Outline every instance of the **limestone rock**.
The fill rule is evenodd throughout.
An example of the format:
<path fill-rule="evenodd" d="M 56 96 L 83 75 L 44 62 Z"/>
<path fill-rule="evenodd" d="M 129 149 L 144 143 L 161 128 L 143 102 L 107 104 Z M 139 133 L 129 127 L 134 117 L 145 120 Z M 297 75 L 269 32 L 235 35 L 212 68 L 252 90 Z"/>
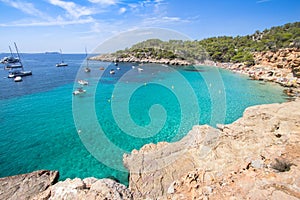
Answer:
<path fill-rule="evenodd" d="M 281 199 L 295 199 L 300 198 L 300 171 L 299 167 L 300 163 L 300 100 L 278 104 L 263 105 L 246 108 L 243 117 L 231 124 L 223 126 L 218 130 L 208 126 L 196 126 L 181 140 L 172 144 L 162 143 L 147 145 L 131 154 L 123 157 L 124 163 L 130 172 L 129 187 L 135 199 L 276 199 L 279 195 Z M 276 161 L 281 160 L 279 165 Z"/>
<path fill-rule="evenodd" d="M 0 178 L 0 199 L 7 199 L 16 200 L 29 199 L 37 194 L 42 192 L 44 191 L 53 184 L 57 182 L 59 175 L 60 174 L 56 171 L 40 170 L 41 171 L 36 171 L 31 173 L 13 176 L 8 177 Z"/>
<path fill-rule="evenodd" d="M 32 199 L 38 200 L 45 199 L 44 196 L 47 196 L 47 199 L 52 200 L 58 200 L 62 199 L 71 200 L 80 200 L 84 199 L 89 200 L 94 200 L 111 199 L 116 200 L 120 199 L 125 200 L 132 199 L 132 195 L 127 187 L 115 181 L 110 179 L 106 179 L 86 178 L 82 180 L 78 178 L 73 179 L 66 179 L 65 181 L 61 181 L 50 187 L 46 192 L 37 195 Z"/>

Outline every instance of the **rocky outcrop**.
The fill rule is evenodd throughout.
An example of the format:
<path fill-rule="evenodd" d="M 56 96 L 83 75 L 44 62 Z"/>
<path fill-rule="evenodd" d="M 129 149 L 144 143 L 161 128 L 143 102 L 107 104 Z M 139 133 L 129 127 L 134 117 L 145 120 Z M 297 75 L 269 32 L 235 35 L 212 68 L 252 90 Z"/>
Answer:
<path fill-rule="evenodd" d="M 124 163 L 130 172 L 129 187 L 135 199 L 261 199 L 300 199 L 300 171 L 299 167 L 300 161 L 300 100 L 292 102 L 251 107 L 245 110 L 243 117 L 229 125 L 218 125 L 218 130 L 208 126 L 194 126 L 187 136 L 175 143 L 162 143 L 146 145 L 139 150 L 133 150 L 130 155 L 124 155 Z"/>
<path fill-rule="evenodd" d="M 31 173 L 7 177 L 0 179 L 0 199 L 15 200 L 58 200 L 62 199 L 79 200 L 85 199 L 92 200 L 112 199 L 117 200 L 127 200 L 132 199 L 132 194 L 126 186 L 116 182 L 116 181 L 110 179 L 106 179 L 86 178 L 82 180 L 78 178 L 72 179 L 74 180 L 68 179 L 64 181 L 57 182 L 59 175 L 57 171 L 40 170 Z"/>
<path fill-rule="evenodd" d="M 256 65 L 267 66 L 269 66 L 274 69 L 290 69 L 296 77 L 300 77 L 300 49 L 294 48 L 289 48 L 285 49 L 281 49 L 275 52 L 270 51 L 264 52 L 254 53 L 254 57 Z"/>
<path fill-rule="evenodd" d="M 59 175 L 57 171 L 39 170 L 41 171 L 36 171 L 31 173 L 1 178 L 0 179 L 0 199 L 11 199 L 16 200 L 29 199 L 37 194 L 42 192 L 49 188 L 52 185 L 57 182 Z"/>
<path fill-rule="evenodd" d="M 253 54 L 255 61 L 255 65 L 249 67 L 242 63 L 238 63 L 234 64 L 230 63 L 215 63 L 215 65 L 219 67 L 228 69 L 234 72 L 245 74 L 255 80 L 268 81 L 275 82 L 289 89 L 286 89 L 286 94 L 293 97 L 296 96 L 300 96 L 300 49 L 294 48 L 287 48 L 285 49 L 281 49 L 275 52 L 271 51 L 263 52 L 257 52 Z"/>
<path fill-rule="evenodd" d="M 133 55 L 129 55 L 129 56 L 123 58 L 117 57 L 111 54 L 104 54 L 100 55 L 88 58 L 91 60 L 96 60 L 108 62 L 116 62 L 114 61 L 123 62 L 128 62 L 147 63 L 155 63 L 159 64 L 176 65 L 189 65 L 192 64 L 188 62 L 188 61 L 176 58 L 172 59 L 160 58 L 162 59 L 148 58 L 138 58 Z"/>
<path fill-rule="evenodd" d="M 131 193 L 127 187 L 115 181 L 110 179 L 106 179 L 86 178 L 82 180 L 78 178 L 72 179 L 74 180 L 69 179 L 59 182 L 54 185 L 50 187 L 45 191 L 37 195 L 32 198 L 34 200 L 42 200 L 46 199 L 53 200 L 67 199 L 74 200 L 80 200 L 84 199 L 91 200 L 101 200 L 105 199 L 122 200 L 127 200 L 132 199 Z"/>

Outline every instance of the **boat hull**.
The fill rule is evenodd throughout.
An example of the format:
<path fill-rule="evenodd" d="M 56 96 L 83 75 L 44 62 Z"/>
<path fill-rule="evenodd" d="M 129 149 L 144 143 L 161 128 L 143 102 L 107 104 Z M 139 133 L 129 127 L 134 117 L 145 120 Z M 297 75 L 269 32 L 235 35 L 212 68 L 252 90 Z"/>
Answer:
<path fill-rule="evenodd" d="M 13 72 L 9 73 L 8 78 L 14 78 L 18 76 L 23 77 L 24 76 L 28 76 L 32 75 L 32 71 L 19 71 L 17 72 Z"/>

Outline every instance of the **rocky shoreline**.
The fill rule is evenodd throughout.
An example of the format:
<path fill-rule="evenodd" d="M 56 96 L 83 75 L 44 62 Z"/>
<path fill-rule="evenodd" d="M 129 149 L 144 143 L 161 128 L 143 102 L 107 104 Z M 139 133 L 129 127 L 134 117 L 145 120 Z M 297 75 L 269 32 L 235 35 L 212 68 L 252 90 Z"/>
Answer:
<path fill-rule="evenodd" d="M 117 57 L 111 54 L 101 54 L 101 55 L 90 57 L 89 60 L 94 60 L 108 62 L 123 62 L 142 63 L 153 63 L 171 65 L 182 65 L 180 66 L 190 65 L 191 63 L 185 60 L 177 59 L 178 58 L 173 59 L 169 59 L 163 58 L 159 59 L 149 58 L 141 58 L 143 59 L 138 58 L 133 55 L 128 56 L 123 58 Z"/>
<path fill-rule="evenodd" d="M 222 68 L 227 69 L 236 73 L 244 74 L 248 76 L 252 79 L 257 80 L 269 82 L 273 82 L 277 83 L 286 88 L 286 94 L 292 97 L 300 97 L 300 49 L 294 48 L 287 48 L 285 49 L 281 49 L 275 52 L 270 51 L 264 52 L 258 52 L 254 54 L 255 65 L 249 67 L 242 63 L 235 63 L 237 64 L 229 63 L 218 63 L 210 62 L 210 65 L 216 66 Z"/>
<path fill-rule="evenodd" d="M 183 138 L 179 141 L 174 143 L 161 142 L 157 144 L 147 144 L 139 150 L 134 150 L 128 155 L 124 155 L 123 160 L 130 173 L 129 188 L 113 180 L 88 178 L 82 180 L 78 178 L 58 182 L 58 172 L 44 170 L 22 175 L 0 178 L 0 199 L 7 199 L 283 199 L 300 199 L 300 193 L 300 145 L 300 98 L 293 101 L 284 103 L 254 106 L 246 109 L 242 117 L 230 125 L 218 125 L 217 129 L 204 125 L 195 127 Z"/>

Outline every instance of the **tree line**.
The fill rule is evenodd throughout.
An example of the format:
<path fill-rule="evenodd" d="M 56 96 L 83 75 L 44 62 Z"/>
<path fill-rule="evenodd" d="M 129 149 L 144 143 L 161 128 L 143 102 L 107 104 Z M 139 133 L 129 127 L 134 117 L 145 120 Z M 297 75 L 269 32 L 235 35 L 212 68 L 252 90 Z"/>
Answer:
<path fill-rule="evenodd" d="M 190 41 L 176 40 L 162 41 L 158 39 L 150 39 L 136 44 L 129 48 L 115 52 L 114 55 L 118 57 L 123 57 L 134 56 L 138 58 L 148 58 L 159 59 L 163 58 L 172 59 L 176 58 L 179 59 L 186 60 L 193 63 L 198 62 L 202 62 L 207 59 L 219 62 L 244 63 L 249 66 L 254 64 L 253 52 L 271 51 L 275 51 L 282 48 L 300 48 L 300 22 L 294 22 L 261 31 L 257 30 L 253 35 L 231 37 L 233 36 L 223 36 L 207 38 L 199 41 Z"/>

